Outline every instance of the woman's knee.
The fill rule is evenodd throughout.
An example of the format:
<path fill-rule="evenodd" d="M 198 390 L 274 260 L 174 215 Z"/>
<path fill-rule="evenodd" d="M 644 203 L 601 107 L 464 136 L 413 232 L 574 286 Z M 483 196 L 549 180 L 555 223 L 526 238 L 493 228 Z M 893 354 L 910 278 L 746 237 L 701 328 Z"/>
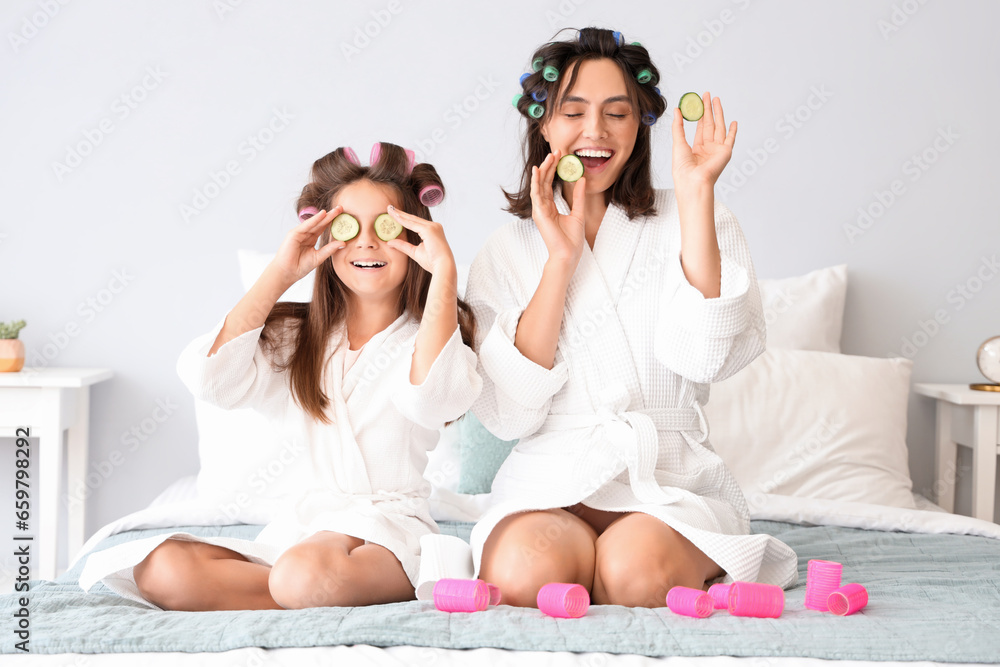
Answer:
<path fill-rule="evenodd" d="M 499 586 L 502 593 L 502 603 L 518 606 L 536 606 L 537 591 L 545 584 L 552 582 L 579 583 L 589 589 L 592 585 L 594 568 L 594 540 L 596 536 L 592 528 L 576 516 L 562 510 L 547 510 L 521 513 L 507 517 L 497 524 L 484 546 L 480 577 Z"/>
<path fill-rule="evenodd" d="M 287 550 L 279 557 L 270 570 L 268 581 L 269 592 L 276 603 L 287 609 L 300 609 L 322 606 L 345 606 L 349 593 L 350 580 L 348 570 L 348 554 L 330 550 L 324 550 L 316 546 L 300 543 Z"/>
<path fill-rule="evenodd" d="M 168 538 L 147 555 L 143 560 L 133 568 L 133 574 L 137 587 L 144 598 L 164 609 L 179 610 L 191 607 L 193 602 L 192 597 L 197 595 L 203 575 L 200 564 L 204 558 L 198 547 L 204 544 L 188 541 Z"/>

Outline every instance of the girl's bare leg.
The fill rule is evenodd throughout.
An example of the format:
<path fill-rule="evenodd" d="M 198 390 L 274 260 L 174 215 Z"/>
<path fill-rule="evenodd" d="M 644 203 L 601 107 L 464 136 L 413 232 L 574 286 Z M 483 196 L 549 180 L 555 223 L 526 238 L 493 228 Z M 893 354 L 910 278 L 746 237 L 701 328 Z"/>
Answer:
<path fill-rule="evenodd" d="M 380 545 L 366 544 L 364 540 L 330 531 L 320 531 L 285 551 L 270 570 L 269 589 L 275 601 L 284 608 L 295 609 L 324 606 L 359 606 L 403 601 L 415 599 L 414 589 L 401 564 L 392 552 Z"/>
<path fill-rule="evenodd" d="M 182 611 L 236 610 L 245 609 L 281 609 L 268 592 L 269 566 L 249 562 L 244 556 L 232 550 L 210 544 L 169 538 L 147 555 L 145 559 L 135 566 L 133 572 L 137 586 L 145 598 L 163 609 Z"/>
<path fill-rule="evenodd" d="M 653 516 L 637 512 L 622 514 L 610 523 L 596 540 L 596 562 L 592 598 L 593 604 L 616 604 L 634 607 L 665 607 L 666 595 L 670 588 L 679 585 L 704 590 L 708 589 L 707 581 L 724 574 L 722 568 L 678 532 Z"/>
<path fill-rule="evenodd" d="M 579 583 L 589 590 L 593 584 L 596 532 L 586 521 L 562 508 L 518 513 L 506 517 L 495 526 L 484 545 L 479 577 L 499 586 L 502 593 L 501 604 L 535 608 L 538 590 L 545 584 L 550 582 Z"/>

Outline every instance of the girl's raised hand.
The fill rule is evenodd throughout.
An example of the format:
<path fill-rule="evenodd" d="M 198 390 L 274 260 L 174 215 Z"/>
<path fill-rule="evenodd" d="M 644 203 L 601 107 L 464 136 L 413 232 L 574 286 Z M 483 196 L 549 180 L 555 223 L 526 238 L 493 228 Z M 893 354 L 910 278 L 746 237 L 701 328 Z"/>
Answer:
<path fill-rule="evenodd" d="M 337 250 L 346 247 L 345 243 L 332 239 L 318 250 L 315 246 L 320 236 L 333 219 L 343 211 L 340 205 L 329 211 L 322 210 L 300 223 L 290 230 L 282 242 L 271 264 L 280 274 L 289 286 L 307 275 L 329 257 Z"/>
<path fill-rule="evenodd" d="M 693 144 L 689 147 L 684 131 L 684 120 L 679 108 L 675 108 L 672 129 L 673 140 L 672 163 L 673 178 L 676 189 L 700 185 L 714 186 L 731 157 L 737 129 L 737 124 L 734 120 L 727 131 L 720 98 L 712 98 L 707 91 L 703 96 L 705 111 L 697 126 Z"/>
<path fill-rule="evenodd" d="M 575 268 L 581 257 L 585 240 L 584 201 L 586 178 L 582 176 L 575 184 L 571 211 L 567 216 L 559 213 L 554 201 L 552 185 L 558 161 L 562 155 L 562 151 L 558 149 L 548 155 L 538 167 L 533 166 L 530 189 L 532 204 L 532 217 L 543 239 L 551 259 L 570 261 Z"/>
<path fill-rule="evenodd" d="M 422 239 L 420 244 L 414 245 L 399 237 L 386 242 L 389 247 L 405 254 L 434 276 L 444 269 L 456 271 L 454 256 L 444 234 L 443 226 L 437 222 L 423 219 L 408 213 L 401 211 L 390 205 L 387 210 L 390 216 L 405 228 L 415 232 Z"/>

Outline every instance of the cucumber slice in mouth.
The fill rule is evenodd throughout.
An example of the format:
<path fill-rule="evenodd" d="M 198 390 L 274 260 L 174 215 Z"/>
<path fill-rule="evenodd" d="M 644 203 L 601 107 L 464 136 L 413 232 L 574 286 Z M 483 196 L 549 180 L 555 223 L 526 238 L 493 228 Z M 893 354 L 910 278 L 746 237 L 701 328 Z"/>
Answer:
<path fill-rule="evenodd" d="M 376 218 L 374 224 L 374 228 L 377 235 L 382 241 L 388 241 L 398 237 L 401 233 L 403 228 L 398 222 L 387 213 L 383 213 Z"/>
<path fill-rule="evenodd" d="M 360 230 L 360 225 L 355 217 L 347 213 L 341 213 L 332 220 L 330 227 L 330 231 L 331 235 L 335 240 L 344 242 L 352 239 L 357 236 Z"/>
<path fill-rule="evenodd" d="M 584 174 L 584 166 L 582 160 L 574 154 L 566 154 L 558 161 L 556 169 L 557 174 L 563 181 L 574 182 L 580 179 Z"/>
<path fill-rule="evenodd" d="M 702 118 L 704 111 L 704 102 L 699 94 L 692 92 L 687 92 L 680 99 L 678 105 L 682 113 L 684 119 L 690 121 L 696 121 Z"/>

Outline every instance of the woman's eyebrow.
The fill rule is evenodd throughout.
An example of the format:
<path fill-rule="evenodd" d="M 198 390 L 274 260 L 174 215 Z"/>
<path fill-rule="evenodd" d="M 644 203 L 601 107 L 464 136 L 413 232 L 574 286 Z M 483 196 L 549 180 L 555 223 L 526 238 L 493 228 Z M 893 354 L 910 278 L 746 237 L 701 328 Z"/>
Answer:
<path fill-rule="evenodd" d="M 617 96 L 609 97 L 603 101 L 604 104 L 608 104 L 618 102 L 630 102 L 630 98 L 626 95 L 619 95 Z M 589 104 L 589 100 L 576 96 L 569 96 L 564 99 L 564 103 L 576 102 L 580 103 Z"/>

